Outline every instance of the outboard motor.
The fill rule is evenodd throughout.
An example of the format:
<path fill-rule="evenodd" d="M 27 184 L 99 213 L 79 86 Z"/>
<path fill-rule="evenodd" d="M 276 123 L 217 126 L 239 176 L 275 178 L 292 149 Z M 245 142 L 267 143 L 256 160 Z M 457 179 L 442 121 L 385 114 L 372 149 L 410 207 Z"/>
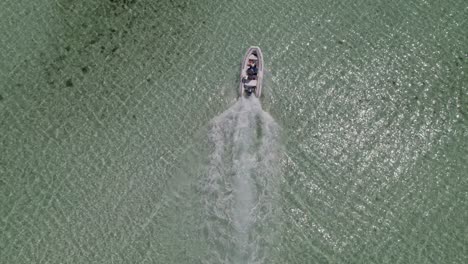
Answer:
<path fill-rule="evenodd" d="M 249 96 L 255 91 L 255 87 L 250 86 L 246 86 L 245 89 L 245 93 L 246 91 L 247 96 Z"/>

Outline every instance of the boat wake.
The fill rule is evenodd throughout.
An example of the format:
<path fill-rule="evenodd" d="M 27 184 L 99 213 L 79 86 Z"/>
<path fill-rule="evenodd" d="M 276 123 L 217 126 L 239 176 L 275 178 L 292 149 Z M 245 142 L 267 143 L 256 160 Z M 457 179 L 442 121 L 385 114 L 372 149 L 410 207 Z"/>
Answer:
<path fill-rule="evenodd" d="M 203 195 L 203 203 L 206 220 L 204 224 L 204 233 L 210 246 L 210 253 L 204 263 L 266 263 L 268 245 L 274 238 L 275 196 L 277 192 L 279 167 L 279 127 L 270 115 L 262 110 L 260 102 L 255 96 L 248 98 L 242 98 L 234 105 L 211 122 L 209 136 L 210 148 L 211 152 L 207 171 L 201 182 L 200 188 Z"/>

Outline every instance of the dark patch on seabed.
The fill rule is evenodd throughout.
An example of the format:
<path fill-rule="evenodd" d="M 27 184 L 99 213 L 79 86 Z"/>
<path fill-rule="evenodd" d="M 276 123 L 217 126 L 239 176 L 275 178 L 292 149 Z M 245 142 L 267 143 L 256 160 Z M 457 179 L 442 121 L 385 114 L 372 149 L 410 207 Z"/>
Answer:
<path fill-rule="evenodd" d="M 67 87 L 73 87 L 73 83 L 72 79 L 67 79 L 65 83 Z"/>
<path fill-rule="evenodd" d="M 89 67 L 87 66 L 83 66 L 81 69 L 82 73 L 85 74 L 89 72 Z"/>

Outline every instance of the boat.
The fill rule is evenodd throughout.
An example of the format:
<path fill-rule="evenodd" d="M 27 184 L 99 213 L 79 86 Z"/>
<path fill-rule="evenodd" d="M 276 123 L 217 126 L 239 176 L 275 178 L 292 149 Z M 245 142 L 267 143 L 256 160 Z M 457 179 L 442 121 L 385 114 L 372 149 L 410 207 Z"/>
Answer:
<path fill-rule="evenodd" d="M 241 67 L 240 84 L 239 89 L 239 93 L 241 97 L 248 97 L 255 93 L 256 98 L 260 98 L 262 89 L 263 73 L 263 58 L 262 53 L 260 48 L 256 46 L 252 46 L 247 50 L 246 54 L 243 59 Z"/>

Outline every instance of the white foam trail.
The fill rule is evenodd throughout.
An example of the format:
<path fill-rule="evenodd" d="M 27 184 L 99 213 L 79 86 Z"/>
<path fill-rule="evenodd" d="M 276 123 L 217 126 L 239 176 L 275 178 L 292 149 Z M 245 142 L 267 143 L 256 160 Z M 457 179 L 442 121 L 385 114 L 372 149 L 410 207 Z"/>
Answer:
<path fill-rule="evenodd" d="M 265 234 L 266 226 L 272 219 L 275 188 L 275 180 L 279 170 L 277 166 L 280 152 L 279 147 L 279 127 L 270 115 L 262 110 L 260 102 L 256 97 L 251 98 L 242 98 L 230 108 L 212 121 L 209 135 L 212 151 L 206 177 L 203 179 L 201 188 L 204 195 L 204 208 L 207 218 L 205 225 L 205 233 L 212 248 L 210 259 L 204 263 L 263 263 L 265 256 L 265 248 L 261 247 L 272 233 Z"/>

